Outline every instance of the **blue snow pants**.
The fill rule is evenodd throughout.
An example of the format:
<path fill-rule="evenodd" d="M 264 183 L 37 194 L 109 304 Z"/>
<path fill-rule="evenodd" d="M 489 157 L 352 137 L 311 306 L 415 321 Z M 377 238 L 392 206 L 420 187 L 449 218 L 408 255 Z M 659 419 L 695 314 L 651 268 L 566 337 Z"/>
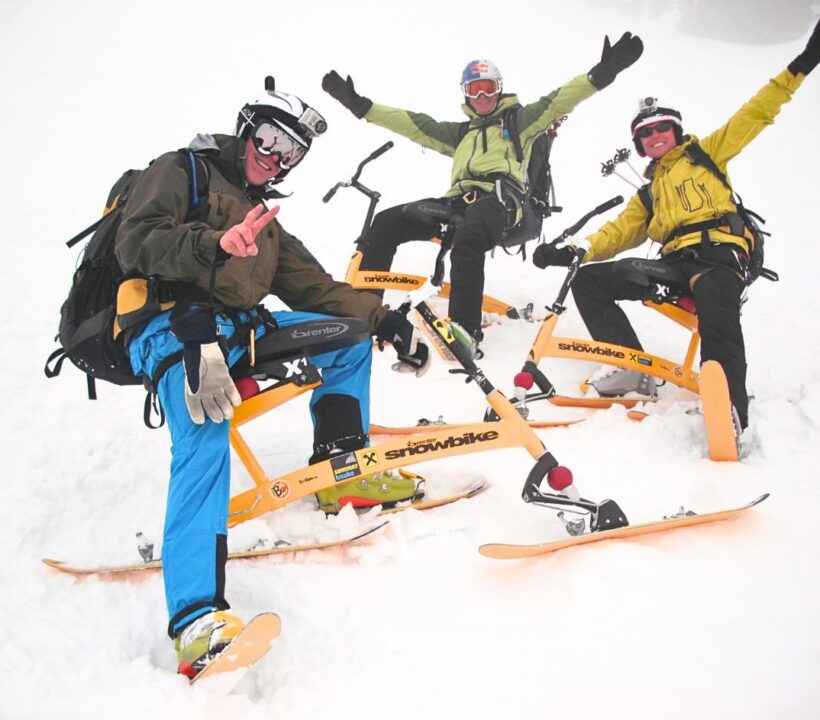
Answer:
<path fill-rule="evenodd" d="M 172 442 L 170 475 L 162 549 L 164 583 L 169 619 L 169 635 L 174 636 L 188 623 L 207 612 L 228 607 L 224 597 L 224 576 L 227 547 L 227 518 L 230 490 L 229 422 L 215 423 L 206 418 L 204 425 L 197 425 L 191 419 L 184 399 L 185 385 L 184 369 L 181 361 L 165 371 L 158 385 L 157 391 L 164 410 Z M 312 418 L 315 424 L 314 406 L 324 396 L 332 393 L 349 396 L 358 401 L 363 432 L 369 427 L 369 399 L 372 343 L 368 340 L 352 346 L 312 357 L 311 362 L 322 371 L 323 383 L 313 391 L 310 404 Z M 152 376 L 154 370 L 163 359 L 183 349 L 171 330 L 169 311 L 159 315 L 130 343 L 129 350 L 134 371 Z M 316 313 L 281 311 L 272 313 L 280 327 L 327 317 Z M 233 322 L 219 316 L 220 334 L 228 338 L 235 333 Z M 231 350 L 228 361 L 232 367 L 247 351 L 237 346 Z M 257 329 L 257 338 L 262 337 L 264 326 Z"/>

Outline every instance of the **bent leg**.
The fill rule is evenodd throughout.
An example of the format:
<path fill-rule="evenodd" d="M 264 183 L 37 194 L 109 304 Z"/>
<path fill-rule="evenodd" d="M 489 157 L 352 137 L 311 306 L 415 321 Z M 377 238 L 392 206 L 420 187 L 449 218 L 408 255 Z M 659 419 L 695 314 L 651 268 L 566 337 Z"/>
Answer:
<path fill-rule="evenodd" d="M 591 336 L 594 340 L 642 350 L 640 342 L 626 315 L 616 302 L 619 300 L 642 300 L 646 289 L 635 283 L 623 280 L 614 274 L 614 263 L 605 262 L 583 266 L 577 274 L 571 287 L 577 308 Z"/>
<path fill-rule="evenodd" d="M 468 206 L 464 214 L 464 222 L 458 228 L 454 236 L 451 254 L 451 269 L 450 273 L 451 289 L 449 307 L 449 317 L 477 338 L 481 338 L 481 312 L 484 284 L 484 272 L 485 254 L 499 242 L 504 232 L 506 221 L 506 208 L 494 197 L 485 197 Z"/>
<path fill-rule="evenodd" d="M 720 266 L 713 268 L 701 276 L 694 285 L 693 292 L 698 314 L 701 343 L 701 362 L 716 360 L 723 369 L 727 379 L 731 401 L 738 413 L 743 429 L 748 425 L 748 398 L 746 390 L 746 364 L 745 347 L 740 318 L 741 298 L 744 286 L 733 270 Z"/>
<path fill-rule="evenodd" d="M 362 256 L 361 269 L 389 271 L 398 246 L 409 241 L 433 239 L 438 229 L 438 225 L 425 223 L 407 219 L 403 214 L 404 205 L 400 205 L 385 210 L 375 215 Z"/>
<path fill-rule="evenodd" d="M 318 452 L 319 446 L 347 438 L 351 440 L 351 449 L 366 446 L 369 426 L 370 380 L 372 360 L 372 340 L 367 340 L 351 346 L 310 357 L 311 362 L 322 371 L 322 384 L 312 392 L 310 409 L 314 427 L 314 452 Z M 285 311 L 273 313 L 281 328 L 307 321 L 329 317 L 321 314 Z"/>

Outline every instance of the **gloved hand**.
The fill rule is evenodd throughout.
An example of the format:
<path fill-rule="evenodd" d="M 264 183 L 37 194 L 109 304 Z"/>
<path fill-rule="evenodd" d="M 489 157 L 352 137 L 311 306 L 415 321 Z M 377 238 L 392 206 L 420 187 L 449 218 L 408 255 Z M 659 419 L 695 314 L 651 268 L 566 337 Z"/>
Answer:
<path fill-rule="evenodd" d="M 532 257 L 534 265 L 541 269 L 551 266 L 559 266 L 568 267 L 574 259 L 578 258 L 582 259 L 591 247 L 590 243 L 585 239 L 571 239 L 560 242 L 556 241 L 539 245 L 535 250 Z"/>
<path fill-rule="evenodd" d="M 322 84 L 322 88 L 349 110 L 359 119 L 363 118 L 367 113 L 373 104 L 371 100 L 356 93 L 352 79 L 349 75 L 344 79 L 333 69 L 323 77 Z"/>
<path fill-rule="evenodd" d="M 614 80 L 617 74 L 636 62 L 643 52 L 643 44 L 639 36 L 633 36 L 630 32 L 626 32 L 614 45 L 610 45 L 609 37 L 605 36 L 604 45 L 600 62 L 589 71 L 588 77 L 594 86 L 600 90 L 611 84 Z"/>
<path fill-rule="evenodd" d="M 801 72 L 807 76 L 817 65 L 820 60 L 820 21 L 817 22 L 804 51 L 787 66 L 789 70 L 794 76 Z"/>
<path fill-rule="evenodd" d="M 241 398 L 230 375 L 222 350 L 218 342 L 203 344 L 195 342 L 186 342 L 183 351 L 183 362 L 185 373 L 185 402 L 192 419 L 198 425 L 204 424 L 206 415 L 212 422 L 219 423 L 233 416 L 233 407 L 241 405 Z"/>
<path fill-rule="evenodd" d="M 276 216 L 279 210 L 278 205 L 266 212 L 266 206 L 261 203 L 249 211 L 243 221 L 231 227 L 224 233 L 219 242 L 220 248 L 229 255 L 241 257 L 254 256 L 258 255 L 258 248 L 256 244 L 256 238 L 261 230 Z"/>
<path fill-rule="evenodd" d="M 417 377 L 422 377 L 429 367 L 430 359 L 429 349 L 416 329 L 403 313 L 393 310 L 389 310 L 378 326 L 375 333 L 381 350 L 384 342 L 391 342 L 398 355 L 399 362 L 393 365 L 392 369 L 398 372 L 415 372 Z"/>

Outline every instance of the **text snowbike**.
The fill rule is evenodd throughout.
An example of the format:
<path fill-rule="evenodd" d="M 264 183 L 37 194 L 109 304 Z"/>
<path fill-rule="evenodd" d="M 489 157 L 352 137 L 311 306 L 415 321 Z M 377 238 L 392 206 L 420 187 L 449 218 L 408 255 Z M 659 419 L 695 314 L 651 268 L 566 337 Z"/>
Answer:
<path fill-rule="evenodd" d="M 665 316 L 691 333 L 683 358 L 676 361 L 631 348 L 585 338 L 555 336 L 556 325 L 566 308 L 564 303 L 586 252 L 579 247 L 569 267 L 555 301 L 547 307 L 548 314 L 543 321 L 520 372 L 513 378 L 518 409 L 525 414 L 528 401 L 545 400 L 557 406 L 589 408 L 607 408 L 617 404 L 630 408 L 641 402 L 649 402 L 649 398 L 572 397 L 558 393 L 554 385 L 537 366 L 544 356 L 597 362 L 652 376 L 688 390 L 701 398 L 711 459 L 718 461 L 737 461 L 738 447 L 725 373 L 716 361 L 706 361 L 699 371 L 694 368 L 700 340 L 696 310 L 686 278 L 669 265 L 657 260 L 626 258 L 612 263 L 615 272 L 646 288 L 646 297 L 643 304 Z M 619 195 L 597 207 L 567 229 L 552 242 L 557 243 L 575 235 L 591 218 L 623 202 L 623 198 Z M 494 413 L 490 407 L 484 419 L 492 419 Z M 588 383 L 582 383 L 581 390 L 587 391 Z"/>
<path fill-rule="evenodd" d="M 556 120 L 536 141 L 528 170 L 529 191 L 522 204 L 523 216 L 519 224 L 505 232 L 498 246 L 508 252 L 515 248 L 522 252 L 525 244 L 540 237 L 543 220 L 562 209 L 555 204 L 555 193 L 549 157 L 558 129 L 567 117 L 563 117 Z M 351 258 L 344 280 L 358 290 L 390 290 L 408 292 L 421 288 L 427 281 L 427 276 L 393 271 L 361 270 L 360 266 L 379 193 L 364 186 L 359 179 L 363 166 L 393 147 L 393 141 L 388 141 L 360 163 L 355 173 L 349 181 L 337 183 L 323 198 L 323 202 L 328 202 L 340 187 L 354 187 L 372 200 L 361 233 L 355 243 L 356 251 Z M 432 276 L 439 298 L 449 298 L 450 284 L 444 280 L 445 273 L 444 260 L 451 247 L 454 234 L 464 218 L 444 202 L 419 201 L 405 205 L 403 213 L 416 221 L 438 227 L 438 236 L 431 241 L 440 246 L 435 262 Z M 501 300 L 485 294 L 482 299 L 482 312 L 514 319 L 532 319 L 532 303 L 522 308 L 516 308 Z"/>

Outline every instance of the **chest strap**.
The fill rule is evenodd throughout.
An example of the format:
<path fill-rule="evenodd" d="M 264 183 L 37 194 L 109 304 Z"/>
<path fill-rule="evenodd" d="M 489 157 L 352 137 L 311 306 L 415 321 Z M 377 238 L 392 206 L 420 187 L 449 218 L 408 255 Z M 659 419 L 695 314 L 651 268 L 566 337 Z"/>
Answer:
<path fill-rule="evenodd" d="M 743 238 L 749 248 L 750 240 L 746 232 L 746 228 L 742 218 L 738 213 L 728 213 L 721 217 L 697 223 L 679 226 L 667 235 L 662 243 L 663 247 L 676 238 L 693 233 L 701 233 L 701 243 L 710 243 L 709 230 L 718 229 L 737 237 Z"/>

